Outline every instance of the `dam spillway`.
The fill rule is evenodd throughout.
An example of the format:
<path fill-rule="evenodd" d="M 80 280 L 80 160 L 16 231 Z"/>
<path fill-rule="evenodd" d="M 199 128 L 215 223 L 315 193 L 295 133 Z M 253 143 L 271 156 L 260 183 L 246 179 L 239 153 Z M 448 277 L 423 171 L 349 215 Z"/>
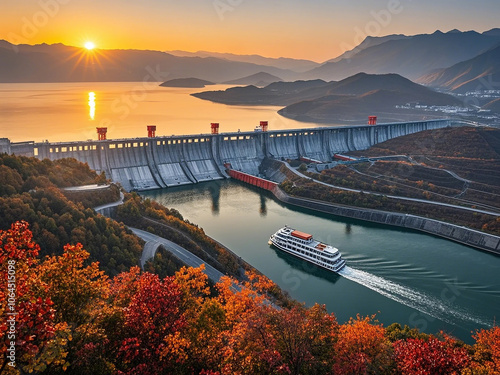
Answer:
<path fill-rule="evenodd" d="M 4 152 L 53 160 L 64 158 L 74 158 L 87 164 L 99 173 L 104 171 L 107 177 L 121 184 L 126 191 L 156 189 L 228 178 L 224 165 L 229 162 L 233 169 L 258 176 L 260 163 L 266 157 L 278 159 L 296 159 L 303 157 L 326 162 L 331 161 L 334 154 L 357 150 L 364 150 L 378 143 L 397 137 L 423 131 L 451 126 L 451 121 L 446 119 L 413 122 L 367 125 L 243 132 L 212 134 L 170 136 L 66 142 L 30 142 L 10 143 L 3 145 Z"/>

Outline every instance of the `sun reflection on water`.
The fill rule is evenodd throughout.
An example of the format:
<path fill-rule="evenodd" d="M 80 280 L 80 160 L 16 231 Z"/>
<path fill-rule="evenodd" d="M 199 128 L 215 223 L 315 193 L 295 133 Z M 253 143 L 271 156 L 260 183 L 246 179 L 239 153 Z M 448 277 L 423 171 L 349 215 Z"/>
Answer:
<path fill-rule="evenodd" d="M 89 114 L 91 120 L 94 120 L 95 116 L 96 106 L 95 100 L 96 96 L 94 92 L 89 92 L 88 95 Z"/>

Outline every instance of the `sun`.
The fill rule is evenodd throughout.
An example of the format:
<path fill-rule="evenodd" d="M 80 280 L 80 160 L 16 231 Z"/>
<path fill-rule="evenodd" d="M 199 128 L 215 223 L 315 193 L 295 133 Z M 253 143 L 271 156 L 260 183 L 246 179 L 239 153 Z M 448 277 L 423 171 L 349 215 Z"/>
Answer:
<path fill-rule="evenodd" d="M 93 42 L 89 41 L 85 43 L 84 46 L 87 50 L 93 50 L 95 48 L 95 44 Z"/>

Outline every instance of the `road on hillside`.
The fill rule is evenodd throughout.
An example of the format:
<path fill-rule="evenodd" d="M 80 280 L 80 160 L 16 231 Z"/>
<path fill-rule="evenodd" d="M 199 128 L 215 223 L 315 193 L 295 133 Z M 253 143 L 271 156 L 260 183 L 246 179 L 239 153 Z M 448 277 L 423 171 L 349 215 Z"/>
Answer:
<path fill-rule="evenodd" d="M 193 267 L 198 267 L 202 264 L 206 265 L 204 273 L 213 281 L 217 283 L 224 274 L 213 267 L 195 255 L 191 253 L 182 247 L 166 239 L 148 232 L 135 228 L 129 227 L 133 233 L 142 239 L 146 242 L 140 261 L 141 268 L 143 268 L 147 260 L 153 258 L 159 246 L 162 245 L 177 258 L 178 258 L 187 265 Z"/>
<path fill-rule="evenodd" d="M 388 198 L 417 202 L 435 205 L 454 208 L 457 209 L 474 212 L 496 216 L 500 216 L 500 211 L 490 211 L 456 205 L 433 201 L 422 199 L 406 197 L 390 195 L 378 193 L 357 189 L 347 188 L 339 186 L 326 183 L 312 178 L 301 173 L 293 168 L 287 163 L 286 164 L 289 170 L 300 177 L 310 180 L 322 185 L 341 190 L 360 193 L 368 194 L 378 196 L 384 196 Z"/>

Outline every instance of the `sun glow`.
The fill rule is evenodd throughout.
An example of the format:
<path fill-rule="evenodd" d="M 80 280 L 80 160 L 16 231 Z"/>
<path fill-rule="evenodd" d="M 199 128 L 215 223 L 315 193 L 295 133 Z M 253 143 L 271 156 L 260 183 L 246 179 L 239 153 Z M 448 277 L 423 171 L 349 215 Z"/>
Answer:
<path fill-rule="evenodd" d="M 95 44 L 93 42 L 89 41 L 84 44 L 86 45 L 84 45 L 87 50 L 93 50 L 95 48 Z"/>
<path fill-rule="evenodd" d="M 95 100 L 96 96 L 94 92 L 89 92 L 88 95 L 89 114 L 90 119 L 93 120 L 95 119 L 96 104 Z"/>

